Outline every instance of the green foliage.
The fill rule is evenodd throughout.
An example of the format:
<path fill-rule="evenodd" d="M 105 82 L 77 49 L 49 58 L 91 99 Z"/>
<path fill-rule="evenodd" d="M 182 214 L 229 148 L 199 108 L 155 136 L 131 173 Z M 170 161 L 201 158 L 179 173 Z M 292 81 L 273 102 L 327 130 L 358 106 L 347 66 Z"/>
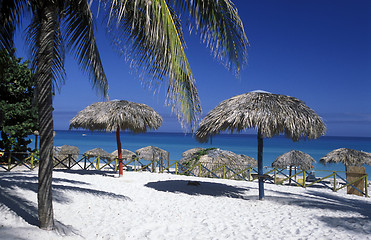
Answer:
<path fill-rule="evenodd" d="M 0 52 L 0 111 L 2 116 L 2 120 L 0 124 L 1 135 L 0 148 L 6 151 L 24 152 L 32 150 L 26 147 L 33 140 L 27 139 L 27 136 L 32 134 L 37 128 L 37 108 L 34 106 L 33 101 L 35 86 L 33 79 L 33 73 L 28 67 L 28 61 L 22 63 L 21 60 L 23 59 L 14 57 L 14 51 L 10 53 L 4 50 Z"/>

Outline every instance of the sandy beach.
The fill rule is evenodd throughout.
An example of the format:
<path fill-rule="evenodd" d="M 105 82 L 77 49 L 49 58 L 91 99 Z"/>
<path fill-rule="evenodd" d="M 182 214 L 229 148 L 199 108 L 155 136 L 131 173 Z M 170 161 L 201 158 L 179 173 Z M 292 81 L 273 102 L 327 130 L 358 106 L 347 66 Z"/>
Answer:
<path fill-rule="evenodd" d="M 328 189 L 312 187 L 305 189 L 299 187 L 265 184 L 266 196 L 264 201 L 258 201 L 258 182 L 225 180 L 143 172 L 124 172 L 123 178 L 117 178 L 116 173 L 75 170 L 58 170 L 53 172 L 53 202 L 56 227 L 55 231 L 43 231 L 38 228 L 37 213 L 37 171 L 0 172 L 0 239 L 7 239 L 157 239 L 371 239 L 371 199 L 347 194 L 344 190 L 335 193 Z M 199 181 L 201 185 L 187 185 L 188 181 Z"/>

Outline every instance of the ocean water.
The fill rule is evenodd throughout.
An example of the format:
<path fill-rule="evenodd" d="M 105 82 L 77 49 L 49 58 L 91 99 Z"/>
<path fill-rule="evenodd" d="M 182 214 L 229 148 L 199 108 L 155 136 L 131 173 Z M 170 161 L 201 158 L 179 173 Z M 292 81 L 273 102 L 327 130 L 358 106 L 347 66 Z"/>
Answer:
<path fill-rule="evenodd" d="M 170 153 L 170 160 L 178 160 L 182 158 L 181 154 L 185 151 L 192 148 L 199 147 L 207 148 L 214 147 L 234 152 L 240 154 L 244 154 L 257 159 L 257 135 L 247 134 L 223 134 L 214 136 L 211 143 L 202 144 L 196 141 L 192 134 L 176 133 L 160 133 L 152 132 L 140 134 L 133 134 L 126 132 L 121 132 L 121 138 L 122 148 L 135 152 L 137 149 L 151 145 L 164 149 Z M 318 162 L 313 164 L 317 175 L 323 171 L 345 171 L 345 166 L 341 164 L 329 164 L 325 166 L 319 162 L 320 158 L 332 150 L 342 147 L 371 152 L 371 138 L 363 137 L 327 137 L 325 136 L 315 140 L 303 140 L 295 142 L 283 136 L 279 136 L 271 138 L 265 138 L 263 142 L 263 162 L 264 166 L 270 167 L 276 157 L 291 150 L 300 150 L 312 156 Z M 117 149 L 115 133 L 80 131 L 71 131 L 57 130 L 54 139 L 54 146 L 70 145 L 77 146 L 80 150 L 81 154 L 88 150 L 99 147 L 108 152 L 112 152 Z M 365 166 L 367 174 L 371 175 L 371 166 Z"/>

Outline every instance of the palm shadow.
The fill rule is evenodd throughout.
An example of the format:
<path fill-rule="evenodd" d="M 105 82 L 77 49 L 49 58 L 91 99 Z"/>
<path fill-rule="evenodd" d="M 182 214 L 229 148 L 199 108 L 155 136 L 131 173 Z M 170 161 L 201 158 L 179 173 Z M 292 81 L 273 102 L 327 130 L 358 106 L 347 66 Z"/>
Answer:
<path fill-rule="evenodd" d="M 100 170 L 92 169 L 88 170 L 80 169 L 53 169 L 53 172 L 63 172 L 72 174 L 85 175 L 96 175 L 109 176 L 113 176 L 116 172 L 113 170 Z"/>
<path fill-rule="evenodd" d="M 361 198 L 357 199 L 354 198 L 350 199 L 346 198 L 339 194 L 339 195 L 332 194 L 321 191 L 309 190 L 305 192 L 306 196 L 305 198 L 300 194 L 296 194 L 287 192 L 270 190 L 282 196 L 267 196 L 267 200 L 281 203 L 285 205 L 295 205 L 303 208 L 323 210 L 326 209 L 335 212 L 355 213 L 359 216 L 353 217 L 341 217 L 319 216 L 318 219 L 330 227 L 335 229 L 340 227 L 347 231 L 360 232 L 371 234 L 371 226 L 370 222 L 371 218 L 371 203 Z M 295 194 L 298 198 L 294 198 Z"/>
<path fill-rule="evenodd" d="M 0 174 L 0 205 L 4 205 L 17 215 L 25 220 L 29 225 L 39 226 L 37 202 L 29 201 L 15 192 L 15 189 L 20 189 L 23 191 L 31 191 L 37 194 L 38 190 L 38 177 L 34 176 L 25 176 L 24 173 L 7 173 L 5 174 Z M 126 196 L 109 192 L 86 188 L 90 184 L 86 182 L 71 180 L 63 178 L 53 178 L 52 193 L 53 197 L 53 201 L 64 204 L 69 204 L 72 200 L 68 198 L 65 191 L 71 191 L 77 193 L 81 193 L 123 200 L 126 201 L 132 200 Z M 67 235 L 76 231 L 69 226 L 66 226 L 58 220 L 55 220 L 56 230 L 63 235 Z"/>
<path fill-rule="evenodd" d="M 203 195 L 219 197 L 224 196 L 234 198 L 248 199 L 246 196 L 245 192 L 250 190 L 246 187 L 235 187 L 230 185 L 219 183 L 199 181 L 200 185 L 188 185 L 189 181 L 185 180 L 167 180 L 165 181 L 149 182 L 144 186 L 154 189 L 158 191 L 176 193 L 182 193 L 192 195 Z"/>

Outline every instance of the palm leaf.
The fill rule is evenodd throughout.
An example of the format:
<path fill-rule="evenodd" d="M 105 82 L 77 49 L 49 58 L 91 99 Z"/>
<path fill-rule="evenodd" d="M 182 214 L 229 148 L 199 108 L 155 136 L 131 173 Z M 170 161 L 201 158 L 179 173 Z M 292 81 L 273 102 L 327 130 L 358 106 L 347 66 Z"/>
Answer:
<path fill-rule="evenodd" d="M 20 24 L 22 16 L 25 12 L 27 5 L 27 0 L 2 0 L 0 3 L 0 49 L 7 49 L 9 53 L 14 45 L 14 35 L 16 27 Z"/>
<path fill-rule="evenodd" d="M 94 87 L 103 94 L 104 97 L 108 98 L 108 84 L 94 36 L 94 32 L 93 19 L 91 11 L 87 1 L 72 0 L 66 9 L 66 16 L 65 21 L 66 25 L 67 47 L 70 49 L 75 51 L 75 55 L 82 69 L 88 73 Z"/>
<path fill-rule="evenodd" d="M 149 1 L 139 0 L 134 1 L 112 1 L 110 6 L 111 12 L 109 16 L 109 24 L 110 30 L 119 30 L 110 32 L 119 33 L 113 37 L 114 44 L 118 46 L 131 46 L 131 51 L 123 50 L 133 61 L 139 68 L 148 73 L 151 77 L 148 83 L 149 86 L 158 86 L 166 76 L 169 80 L 168 85 L 167 101 L 177 113 L 179 118 L 192 126 L 197 122 L 201 114 L 201 107 L 192 72 L 183 48 L 183 35 L 179 20 L 174 12 L 167 4 L 164 0 Z"/>
<path fill-rule="evenodd" d="M 237 75 L 241 71 L 242 67 L 246 62 L 247 56 L 247 47 L 249 44 L 244 29 L 243 24 L 233 3 L 229 0 L 210 1 L 198 0 L 172 0 L 179 9 L 189 12 L 190 22 L 195 26 L 197 31 L 199 32 L 204 43 L 209 47 L 210 47 L 214 57 L 218 58 L 228 69 L 234 71 Z"/>

